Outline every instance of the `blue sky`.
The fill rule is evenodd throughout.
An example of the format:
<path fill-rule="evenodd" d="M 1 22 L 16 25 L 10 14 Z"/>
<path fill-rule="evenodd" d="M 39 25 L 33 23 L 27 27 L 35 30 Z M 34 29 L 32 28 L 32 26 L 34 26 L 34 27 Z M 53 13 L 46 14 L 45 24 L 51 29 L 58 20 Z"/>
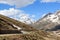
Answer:
<path fill-rule="evenodd" d="M 33 2 L 33 3 L 26 6 L 20 7 L 16 7 L 16 5 L 12 5 L 12 6 L 6 3 L 6 4 L 2 2 L 1 4 L 0 2 L 0 10 L 4 11 L 2 10 L 6 9 L 7 10 L 10 8 L 14 8 L 18 10 L 22 10 L 26 13 L 31 15 L 29 16 L 34 15 L 35 15 L 35 20 L 37 20 L 41 18 L 42 16 L 42 15 L 46 14 L 50 12 L 54 13 L 55 11 L 60 10 L 60 5 L 59 0 L 57 1 L 58 0 L 52 1 L 54 0 L 47 0 L 49 1 L 45 0 L 37 0 Z M 18 15 L 17 14 L 17 16 L 18 16 Z"/>
<path fill-rule="evenodd" d="M 26 12 L 33 14 L 35 14 L 38 19 L 44 14 L 51 12 L 53 13 L 58 10 L 60 10 L 60 3 L 52 2 L 54 3 L 49 2 L 51 3 L 41 3 L 38 1 L 35 2 L 35 3 L 26 7 L 22 8 L 20 8 Z"/>

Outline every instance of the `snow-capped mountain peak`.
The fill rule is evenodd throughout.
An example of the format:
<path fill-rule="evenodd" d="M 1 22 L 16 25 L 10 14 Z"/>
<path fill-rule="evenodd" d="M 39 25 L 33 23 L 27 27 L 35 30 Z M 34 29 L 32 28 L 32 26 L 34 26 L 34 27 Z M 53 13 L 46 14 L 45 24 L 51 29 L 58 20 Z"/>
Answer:
<path fill-rule="evenodd" d="M 44 16 L 44 20 L 47 20 L 52 22 L 59 23 L 60 25 L 60 20 L 59 22 L 60 18 L 60 11 L 55 12 L 57 13 L 49 14 Z"/>

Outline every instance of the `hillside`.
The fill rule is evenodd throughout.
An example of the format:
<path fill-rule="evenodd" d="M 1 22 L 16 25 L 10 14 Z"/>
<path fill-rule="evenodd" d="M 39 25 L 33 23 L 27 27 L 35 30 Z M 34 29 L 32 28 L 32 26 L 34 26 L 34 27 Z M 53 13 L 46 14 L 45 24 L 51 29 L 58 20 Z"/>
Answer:
<path fill-rule="evenodd" d="M 10 18 L 2 15 L 0 15 L 0 26 L 3 26 L 0 28 L 9 29 L 13 29 L 11 30 L 16 29 L 22 28 L 21 29 L 23 28 L 25 30 L 37 30 L 32 27 L 21 22 Z"/>

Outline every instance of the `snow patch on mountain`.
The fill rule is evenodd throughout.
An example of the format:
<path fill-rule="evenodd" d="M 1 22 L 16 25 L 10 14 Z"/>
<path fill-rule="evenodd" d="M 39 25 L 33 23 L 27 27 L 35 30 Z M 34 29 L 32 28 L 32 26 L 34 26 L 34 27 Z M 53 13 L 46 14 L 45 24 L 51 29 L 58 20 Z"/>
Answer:
<path fill-rule="evenodd" d="M 57 11 L 56 13 L 49 15 L 45 15 L 43 20 L 47 20 L 53 22 L 60 24 L 60 11 Z"/>
<path fill-rule="evenodd" d="M 19 30 L 23 29 L 21 28 L 20 27 L 13 24 L 13 26 Z"/>

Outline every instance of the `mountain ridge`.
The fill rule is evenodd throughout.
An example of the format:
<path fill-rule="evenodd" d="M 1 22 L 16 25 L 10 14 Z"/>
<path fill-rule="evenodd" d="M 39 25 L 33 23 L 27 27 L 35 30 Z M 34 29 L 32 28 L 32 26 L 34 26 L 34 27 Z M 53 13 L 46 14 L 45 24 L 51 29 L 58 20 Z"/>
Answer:
<path fill-rule="evenodd" d="M 60 10 L 54 13 L 50 14 L 49 13 L 45 15 L 45 16 L 40 19 L 35 23 L 34 24 L 38 26 L 34 26 L 38 29 L 49 30 L 53 28 L 56 28 L 54 27 L 60 25 Z"/>

